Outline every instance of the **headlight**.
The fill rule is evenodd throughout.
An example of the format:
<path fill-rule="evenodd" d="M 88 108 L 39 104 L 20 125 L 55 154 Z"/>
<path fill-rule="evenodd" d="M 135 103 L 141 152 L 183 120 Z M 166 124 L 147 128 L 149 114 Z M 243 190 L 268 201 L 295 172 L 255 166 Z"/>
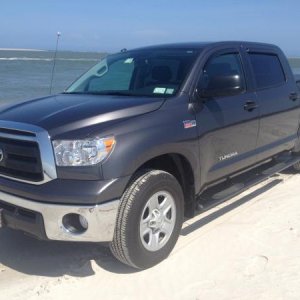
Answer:
<path fill-rule="evenodd" d="M 95 137 L 95 138 L 80 140 L 55 140 L 51 143 L 53 143 L 54 152 L 57 166 L 87 166 L 96 164 L 104 160 L 110 154 L 114 147 L 115 143 L 114 137 L 101 138 Z"/>

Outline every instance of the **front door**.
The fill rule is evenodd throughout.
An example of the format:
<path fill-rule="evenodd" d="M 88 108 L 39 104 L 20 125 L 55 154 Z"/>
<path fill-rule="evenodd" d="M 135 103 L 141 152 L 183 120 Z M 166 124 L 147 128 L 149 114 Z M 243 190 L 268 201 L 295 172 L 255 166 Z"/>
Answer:
<path fill-rule="evenodd" d="M 198 85 L 198 89 L 205 89 L 209 87 L 212 78 L 231 76 L 240 76 L 240 87 L 232 94 L 225 96 L 216 96 L 208 98 L 204 101 L 203 108 L 196 115 L 199 140 L 201 171 L 201 181 L 207 183 L 233 173 L 254 163 L 255 161 L 255 152 L 259 126 L 259 108 L 255 93 L 248 90 L 245 78 L 245 74 L 241 56 L 238 49 L 229 49 L 214 54 L 209 58 L 203 68 Z M 226 83 L 223 88 L 226 89 Z"/>

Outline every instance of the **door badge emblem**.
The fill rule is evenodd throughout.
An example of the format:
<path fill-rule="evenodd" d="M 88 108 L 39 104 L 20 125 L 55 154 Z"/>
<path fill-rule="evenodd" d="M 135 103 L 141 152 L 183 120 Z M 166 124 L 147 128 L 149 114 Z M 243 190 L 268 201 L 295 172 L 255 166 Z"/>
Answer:
<path fill-rule="evenodd" d="M 196 121 L 197 120 L 184 120 L 183 123 L 184 129 L 186 129 L 190 128 L 195 127 L 197 126 Z"/>

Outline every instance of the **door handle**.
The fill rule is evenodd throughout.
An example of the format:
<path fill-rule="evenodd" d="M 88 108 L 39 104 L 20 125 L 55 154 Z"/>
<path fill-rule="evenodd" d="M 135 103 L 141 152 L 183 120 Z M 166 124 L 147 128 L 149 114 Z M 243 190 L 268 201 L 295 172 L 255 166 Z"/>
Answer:
<path fill-rule="evenodd" d="M 251 101 L 247 101 L 245 105 L 244 106 L 244 110 L 251 111 L 259 107 L 256 103 L 257 102 Z"/>
<path fill-rule="evenodd" d="M 290 100 L 295 101 L 298 99 L 298 94 L 296 92 L 292 92 L 291 94 L 290 92 L 289 98 Z"/>

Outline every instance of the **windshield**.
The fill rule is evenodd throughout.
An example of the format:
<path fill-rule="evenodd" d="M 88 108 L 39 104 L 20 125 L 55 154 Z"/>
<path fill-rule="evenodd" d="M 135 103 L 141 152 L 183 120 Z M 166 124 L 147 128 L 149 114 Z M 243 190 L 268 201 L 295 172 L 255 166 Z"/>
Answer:
<path fill-rule="evenodd" d="M 65 92 L 66 93 L 116 95 L 140 96 L 155 97 L 170 97 L 175 95 L 186 77 L 200 50 L 190 49 L 149 49 L 145 50 L 128 51 L 108 56 L 93 67 L 86 73 L 73 83 Z"/>

